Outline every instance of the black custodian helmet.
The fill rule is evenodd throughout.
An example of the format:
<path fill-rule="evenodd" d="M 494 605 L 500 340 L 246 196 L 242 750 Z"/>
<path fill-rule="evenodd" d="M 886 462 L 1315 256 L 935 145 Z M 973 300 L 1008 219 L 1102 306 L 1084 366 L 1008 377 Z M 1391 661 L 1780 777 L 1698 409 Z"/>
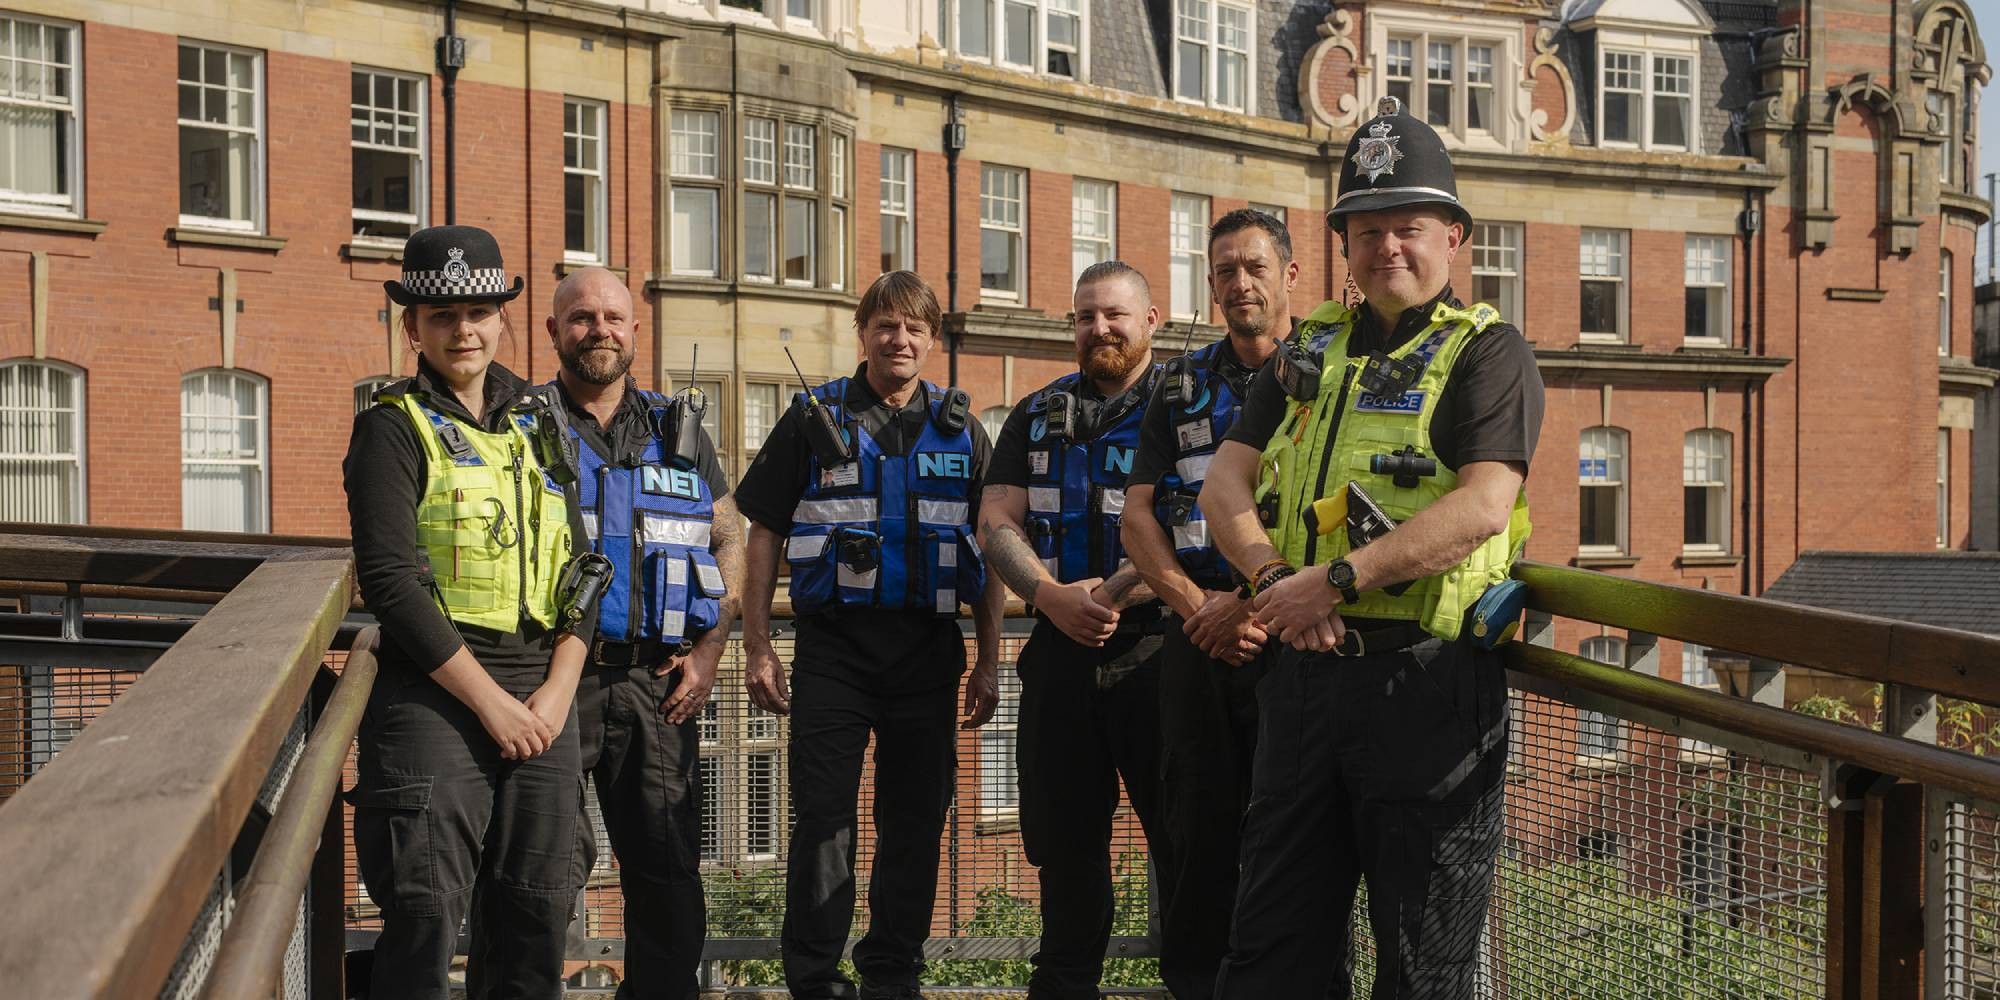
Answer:
<path fill-rule="evenodd" d="M 1326 213 L 1328 226 L 1344 236 L 1346 215 L 1420 204 L 1434 204 L 1442 207 L 1469 232 L 1473 220 L 1458 199 L 1452 162 L 1443 141 L 1430 126 L 1405 112 L 1400 101 L 1394 97 L 1382 97 L 1376 106 L 1377 116 L 1357 128 L 1350 139 L 1342 161 L 1335 205 Z"/>

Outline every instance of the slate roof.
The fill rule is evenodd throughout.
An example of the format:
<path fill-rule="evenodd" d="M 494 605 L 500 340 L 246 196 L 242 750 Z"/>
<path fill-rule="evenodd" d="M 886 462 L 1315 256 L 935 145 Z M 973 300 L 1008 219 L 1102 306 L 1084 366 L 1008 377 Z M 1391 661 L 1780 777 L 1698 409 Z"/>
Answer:
<path fill-rule="evenodd" d="M 1929 552 L 1852 552 L 1815 550 L 1803 553 L 1762 596 L 1823 609 L 1874 615 L 1909 622 L 2000 635 L 2000 553 L 1951 551 Z"/>

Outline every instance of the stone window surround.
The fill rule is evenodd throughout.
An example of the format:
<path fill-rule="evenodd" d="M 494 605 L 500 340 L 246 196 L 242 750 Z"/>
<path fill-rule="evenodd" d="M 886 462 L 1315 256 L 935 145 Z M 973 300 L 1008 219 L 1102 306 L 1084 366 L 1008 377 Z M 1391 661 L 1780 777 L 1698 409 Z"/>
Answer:
<path fill-rule="evenodd" d="M 668 122 L 674 110 L 713 112 L 719 114 L 719 177 L 715 180 L 677 179 L 660 170 L 659 193 L 671 206 L 671 186 L 692 183 L 719 187 L 721 195 L 718 241 L 718 274 L 711 276 L 674 275 L 675 287 L 707 287 L 717 282 L 734 283 L 742 290 L 791 291 L 812 294 L 841 293 L 852 265 L 855 215 L 853 201 L 854 163 L 844 163 L 837 172 L 832 166 L 833 150 L 838 144 L 851 159 L 857 148 L 851 121 L 821 110 L 748 99 L 729 100 L 718 95 L 685 95 L 666 101 L 661 113 Z M 814 280 L 811 287 L 774 280 L 782 269 L 782 231 L 772 233 L 772 278 L 745 277 L 743 260 L 745 207 L 744 196 L 751 189 L 776 196 L 777 225 L 782 226 L 782 152 L 785 124 L 806 124 L 816 129 L 814 191 L 791 190 L 791 196 L 815 201 Z M 770 184 L 747 183 L 744 177 L 744 128 L 747 118 L 774 119 L 778 177 Z M 842 247 L 832 247 L 835 207 L 846 212 Z M 671 232 L 658 233 L 660 260 L 672 261 Z M 836 195 L 827 194 L 836 178 L 848 189 Z M 843 274 L 835 275 L 820 262 L 839 262 Z M 671 147 L 662 151 L 662 163 L 671 163 Z"/>
<path fill-rule="evenodd" d="M 1532 82 L 1522 80 L 1523 44 L 1521 23 L 1518 18 L 1475 20 L 1457 11 L 1442 16 L 1402 10 L 1378 12 L 1371 10 L 1367 19 L 1367 46 L 1371 72 L 1360 74 L 1361 88 L 1367 91 L 1363 118 L 1372 117 L 1376 102 L 1387 93 L 1386 59 L 1390 37 L 1415 39 L 1415 54 L 1421 67 L 1426 40 L 1453 41 L 1459 50 L 1457 66 L 1462 76 L 1464 43 L 1471 41 L 1494 46 L 1494 64 L 1495 116 L 1494 127 L 1488 133 L 1464 133 L 1450 129 L 1439 134 L 1449 148 L 1502 151 L 1524 146 L 1532 100 Z M 1414 84 L 1422 88 L 1424 81 L 1419 67 Z M 1462 92 L 1464 86 L 1454 83 L 1454 92 Z M 1453 119 L 1462 126 L 1463 115 Z"/>

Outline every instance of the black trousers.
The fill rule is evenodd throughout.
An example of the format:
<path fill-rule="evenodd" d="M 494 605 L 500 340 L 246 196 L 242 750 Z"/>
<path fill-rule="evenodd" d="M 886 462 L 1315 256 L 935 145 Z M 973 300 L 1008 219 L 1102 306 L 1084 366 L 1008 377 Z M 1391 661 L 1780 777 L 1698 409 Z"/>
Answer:
<path fill-rule="evenodd" d="M 471 917 L 466 993 L 472 1000 L 544 1000 L 561 994 L 565 936 L 574 889 L 571 874 L 577 806 L 581 792 L 576 714 L 574 710 L 551 749 L 527 761 L 505 761 L 470 708 L 428 678 L 400 670 L 382 672 L 359 729 L 358 781 L 353 791 L 355 848 L 360 877 L 384 919 L 373 957 L 371 1000 L 447 997 L 447 974 L 462 922 Z"/>
<path fill-rule="evenodd" d="M 853 962 L 868 984 L 917 986 L 923 966 L 922 947 L 931 930 L 942 832 L 955 783 L 956 684 L 931 685 L 915 690 L 881 687 L 859 671 L 803 667 L 792 672 L 788 785 L 796 819 L 790 845 L 781 947 L 787 988 L 796 1000 L 856 997 L 856 986 L 836 967 L 853 921 L 859 786 L 869 733 L 876 739 L 874 807 L 876 850 L 868 892 L 869 928 L 853 950 Z"/>
<path fill-rule="evenodd" d="M 1495 855 L 1501 839 L 1508 722 L 1505 676 L 1497 653 L 1433 639 L 1406 650 L 1349 658 L 1284 650 L 1259 689 L 1260 723 L 1250 808 L 1244 821 L 1241 879 L 1229 956 L 1217 980 L 1218 998 L 1352 996 L 1344 961 L 1357 883 L 1365 878 L 1378 967 L 1372 998 L 1471 998 L 1480 932 L 1487 913 Z"/>
<path fill-rule="evenodd" d="M 618 997 L 690 1000 L 699 994 L 698 970 L 705 938 L 706 909 L 699 865 L 701 834 L 697 718 L 672 727 L 665 720 L 662 705 L 682 679 L 678 670 L 656 677 L 651 668 L 593 665 L 583 674 L 577 695 L 582 773 L 592 776 L 611 849 L 618 859 L 626 949 Z M 580 812 L 577 885 L 583 885 L 595 861 L 596 847 L 585 813 Z"/>
<path fill-rule="evenodd" d="M 1036 1000 L 1096 999 L 1114 914 L 1111 844 L 1120 780 L 1145 833 L 1154 867 L 1170 870 L 1160 818 L 1159 672 L 1156 659 L 1150 657 L 1106 688 L 1099 685 L 1099 665 L 1127 658 L 1142 636 L 1122 633 L 1097 649 L 1080 646 L 1044 619 L 1038 623 L 1017 659 L 1022 688 L 1017 735 L 1021 831 L 1026 857 L 1038 868 L 1043 928 L 1030 979 L 1029 995 Z"/>
<path fill-rule="evenodd" d="M 1256 741 L 1257 717 L 1256 690 L 1277 650 L 1275 639 L 1258 657 L 1238 668 L 1207 656 L 1182 632 L 1183 620 L 1171 614 L 1166 620 L 1159 672 L 1162 763 L 1161 813 L 1172 865 L 1159 871 L 1162 906 L 1160 974 L 1176 1000 L 1208 1000 L 1214 993 L 1217 971 L 1228 950 L 1229 924 L 1238 888 L 1239 829 L 1250 798 L 1252 757 Z"/>

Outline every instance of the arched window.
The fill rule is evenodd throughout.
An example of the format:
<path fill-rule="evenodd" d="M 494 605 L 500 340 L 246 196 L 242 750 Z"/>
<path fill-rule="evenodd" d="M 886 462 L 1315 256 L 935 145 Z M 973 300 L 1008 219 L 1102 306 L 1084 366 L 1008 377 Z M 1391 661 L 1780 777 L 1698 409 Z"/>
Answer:
<path fill-rule="evenodd" d="M 1622 751 L 1624 740 L 1624 723 L 1615 716 L 1578 709 L 1578 757 L 1603 760 L 1617 758 Z M 1627 666 L 1625 640 L 1612 636 L 1599 636 L 1585 639 L 1578 650 L 1584 658 L 1612 666 L 1623 668 Z"/>
<path fill-rule="evenodd" d="M 1688 432 L 1684 438 L 1683 468 L 1684 472 L 1684 551 L 1723 552 L 1728 550 L 1731 540 L 1731 519 L 1729 507 L 1730 436 L 1725 430 L 1703 429 Z"/>
<path fill-rule="evenodd" d="M 374 396 L 386 387 L 398 381 L 394 376 L 380 375 L 366 377 L 355 384 L 353 392 L 355 413 L 359 414 L 374 404 Z"/>
<path fill-rule="evenodd" d="M 213 369 L 187 373 L 182 379 L 183 499 L 183 526 L 188 529 L 242 532 L 268 532 L 268 383 L 261 377 L 240 371 Z"/>
<path fill-rule="evenodd" d="M 87 517 L 84 471 L 84 376 L 81 371 L 59 363 L 34 360 L 0 361 L 0 521 L 55 523 L 82 523 Z"/>
<path fill-rule="evenodd" d="M 1011 407 L 1002 405 L 988 407 L 981 411 L 980 420 L 987 434 L 989 442 L 997 442 L 1002 428 L 1011 411 Z"/>
<path fill-rule="evenodd" d="M 1626 461 L 1628 437 L 1625 431 L 1610 427 L 1592 427 L 1582 431 L 1580 439 L 1579 468 L 1580 501 L 1579 552 L 1585 554 L 1620 554 L 1626 551 L 1626 520 L 1627 500 Z"/>

